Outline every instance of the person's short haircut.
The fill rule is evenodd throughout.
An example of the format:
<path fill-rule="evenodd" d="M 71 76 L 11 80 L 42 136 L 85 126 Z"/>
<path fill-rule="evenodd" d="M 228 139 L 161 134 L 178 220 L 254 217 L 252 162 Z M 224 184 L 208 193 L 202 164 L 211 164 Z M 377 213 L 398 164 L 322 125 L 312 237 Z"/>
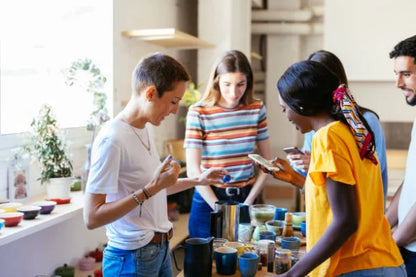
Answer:
<path fill-rule="evenodd" d="M 409 56 L 414 58 L 414 62 L 416 65 L 416 35 L 411 37 L 410 37 L 398 43 L 394 48 L 389 54 L 390 58 L 396 58 L 400 56 Z"/>
<path fill-rule="evenodd" d="M 164 92 L 172 90 L 174 87 L 176 82 L 183 81 L 187 82 L 191 79 L 189 74 L 182 64 L 170 56 L 160 53 L 155 53 L 141 59 L 132 73 L 132 90 L 137 93 L 139 92 L 148 86 L 155 86 L 159 97 L 163 96 Z"/>

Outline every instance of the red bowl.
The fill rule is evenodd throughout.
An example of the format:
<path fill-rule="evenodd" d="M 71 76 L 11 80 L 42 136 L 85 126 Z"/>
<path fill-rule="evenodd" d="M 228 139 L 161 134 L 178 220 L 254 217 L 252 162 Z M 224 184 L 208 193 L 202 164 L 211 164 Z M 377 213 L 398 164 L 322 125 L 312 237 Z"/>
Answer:
<path fill-rule="evenodd" d="M 4 213 L 0 214 L 0 218 L 5 220 L 5 226 L 8 227 L 17 226 L 21 221 L 23 217 L 23 213 L 21 212 L 12 212 L 8 213 Z"/>

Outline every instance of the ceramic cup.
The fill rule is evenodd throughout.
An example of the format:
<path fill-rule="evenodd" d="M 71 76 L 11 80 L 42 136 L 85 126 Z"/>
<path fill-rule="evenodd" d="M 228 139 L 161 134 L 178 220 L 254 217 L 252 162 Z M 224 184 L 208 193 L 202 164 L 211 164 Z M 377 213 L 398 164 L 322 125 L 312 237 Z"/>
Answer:
<path fill-rule="evenodd" d="M 276 241 L 276 233 L 271 231 L 263 231 L 259 233 L 259 240 L 269 240 Z"/>
<path fill-rule="evenodd" d="M 304 237 L 306 237 L 306 221 L 302 221 L 301 224 L 301 232 Z"/>
<path fill-rule="evenodd" d="M 278 208 L 280 207 L 276 208 L 275 213 L 273 220 L 285 220 L 285 214 L 287 211 L 287 209 L 285 208 Z"/>
<path fill-rule="evenodd" d="M 266 225 L 266 229 L 269 231 L 275 232 L 276 234 L 276 236 L 280 236 L 282 234 L 283 228 L 285 224 L 285 222 L 281 220 L 270 220 L 265 223 Z"/>
<path fill-rule="evenodd" d="M 282 249 L 286 249 L 294 251 L 295 250 L 299 250 L 300 246 L 300 239 L 296 237 L 283 237 L 281 240 L 281 247 Z"/>
<path fill-rule="evenodd" d="M 215 256 L 216 270 L 218 274 L 229 275 L 230 275 L 234 274 L 236 270 L 237 258 L 237 249 L 236 249 L 229 247 L 224 246 L 216 249 L 214 255 Z"/>
<path fill-rule="evenodd" d="M 238 230 L 238 240 L 241 242 L 246 243 L 250 242 L 250 241 L 252 237 L 253 225 L 252 227 L 251 223 L 239 223 Z"/>
<path fill-rule="evenodd" d="M 242 277 L 254 277 L 257 271 L 258 264 L 259 260 L 259 256 L 257 254 L 253 253 L 248 253 L 248 252 L 243 254 L 238 257 L 238 267 Z"/>

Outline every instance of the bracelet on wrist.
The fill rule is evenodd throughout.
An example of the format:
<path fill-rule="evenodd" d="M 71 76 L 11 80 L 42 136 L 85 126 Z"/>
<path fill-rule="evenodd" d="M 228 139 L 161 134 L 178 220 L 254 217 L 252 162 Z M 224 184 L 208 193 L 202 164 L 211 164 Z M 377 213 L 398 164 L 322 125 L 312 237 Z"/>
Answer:
<path fill-rule="evenodd" d="M 133 193 L 132 196 L 135 201 L 139 206 L 139 216 L 141 216 L 142 209 L 142 205 L 144 201 L 145 200 L 141 201 L 139 200 L 135 193 Z"/>
<path fill-rule="evenodd" d="M 152 196 L 146 188 L 144 187 L 142 190 L 145 196 L 146 200 L 150 198 Z"/>

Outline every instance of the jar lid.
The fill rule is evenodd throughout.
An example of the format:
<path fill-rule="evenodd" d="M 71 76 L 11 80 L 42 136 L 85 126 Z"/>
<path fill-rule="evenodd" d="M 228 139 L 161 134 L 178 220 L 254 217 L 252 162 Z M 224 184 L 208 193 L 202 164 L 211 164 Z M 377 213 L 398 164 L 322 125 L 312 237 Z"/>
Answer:
<path fill-rule="evenodd" d="M 276 255 L 286 256 L 290 256 L 292 252 L 290 251 L 292 250 L 284 249 L 279 249 L 281 248 L 274 250 L 276 251 Z"/>

